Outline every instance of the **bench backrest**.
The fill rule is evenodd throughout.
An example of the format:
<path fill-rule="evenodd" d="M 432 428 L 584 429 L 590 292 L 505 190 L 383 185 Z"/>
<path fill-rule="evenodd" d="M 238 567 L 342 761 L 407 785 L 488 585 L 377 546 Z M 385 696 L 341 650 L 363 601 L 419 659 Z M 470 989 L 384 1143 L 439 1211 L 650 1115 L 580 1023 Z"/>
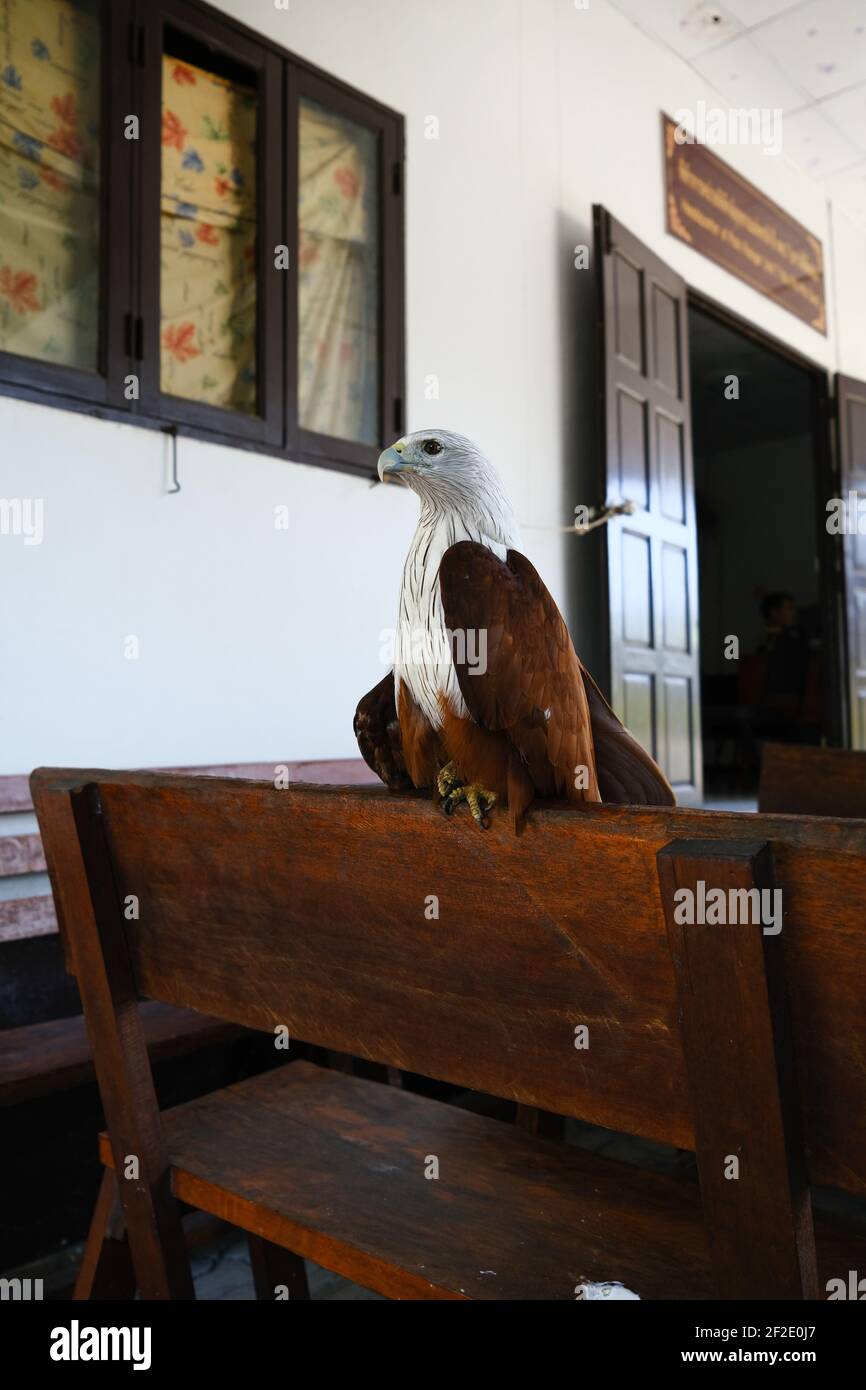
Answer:
<path fill-rule="evenodd" d="M 0 879 L 12 877 L 21 878 L 21 892 L 12 895 L 0 894 L 0 943 L 56 934 L 57 924 L 52 897 L 43 887 L 40 877 L 46 866 L 40 838 L 30 825 L 18 829 L 18 821 L 29 821 L 33 808 L 28 776 L 24 775 L 0 775 Z M 160 771 L 271 781 L 278 768 L 286 768 L 289 779 L 311 783 L 368 784 L 378 782 L 377 777 L 360 758 L 267 763 L 207 765 L 193 767 L 156 769 Z"/>
<path fill-rule="evenodd" d="M 80 986 L 86 972 L 117 1011 L 138 995 L 154 998 L 269 1031 L 284 1024 L 295 1038 L 650 1138 L 692 1148 L 694 1137 L 677 992 L 656 857 L 671 841 L 768 842 L 784 905 L 783 947 L 810 1176 L 815 1182 L 866 1191 L 866 1012 L 861 1005 L 866 968 L 866 823 L 625 807 L 538 807 L 525 834 L 515 838 L 501 817 L 483 834 L 468 820 L 438 816 L 426 797 L 391 796 L 381 788 L 291 787 L 161 775 L 43 770 L 34 774 L 33 789 L 58 907 L 72 945 Z M 588 1047 L 575 1046 L 580 1026 L 588 1029 Z"/>
<path fill-rule="evenodd" d="M 804 815 L 866 818 L 866 752 L 789 744 L 768 744 L 763 747 L 759 791 L 759 810 Z"/>

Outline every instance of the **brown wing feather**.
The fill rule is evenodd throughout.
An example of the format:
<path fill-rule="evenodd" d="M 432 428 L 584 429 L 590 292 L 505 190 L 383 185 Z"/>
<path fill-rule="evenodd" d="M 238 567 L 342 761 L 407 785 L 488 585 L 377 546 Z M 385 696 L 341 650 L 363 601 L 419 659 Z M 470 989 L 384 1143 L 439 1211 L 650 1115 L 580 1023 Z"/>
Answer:
<path fill-rule="evenodd" d="M 676 799 L 669 782 L 651 757 L 620 722 L 591 676 L 581 663 L 581 669 L 589 703 L 601 800 L 611 803 L 660 806 L 676 804 Z"/>
<path fill-rule="evenodd" d="M 418 789 L 435 786 L 437 773 L 446 760 L 439 736 L 414 699 L 406 683 L 401 681 L 398 698 L 398 711 L 399 727 L 405 764 L 412 783 Z"/>
<path fill-rule="evenodd" d="M 399 790 L 412 788 L 412 781 L 407 771 L 395 701 L 393 670 L 358 703 L 354 720 L 354 730 L 361 754 L 367 764 L 390 789 Z"/>
<path fill-rule="evenodd" d="M 453 650 L 459 687 L 471 716 L 485 729 L 503 731 L 521 757 L 538 795 L 565 797 L 572 800 L 599 800 L 588 701 L 580 666 L 562 616 L 533 566 L 518 551 L 509 551 L 503 563 L 487 547 L 471 542 L 459 542 L 445 551 L 438 574 L 446 626 L 456 637 Z M 486 669 L 472 666 L 465 658 L 470 652 L 469 633 L 486 633 Z M 575 787 L 575 769 L 582 766 L 588 769 L 588 787 Z M 465 640 L 466 652 L 460 650 L 461 633 Z"/>

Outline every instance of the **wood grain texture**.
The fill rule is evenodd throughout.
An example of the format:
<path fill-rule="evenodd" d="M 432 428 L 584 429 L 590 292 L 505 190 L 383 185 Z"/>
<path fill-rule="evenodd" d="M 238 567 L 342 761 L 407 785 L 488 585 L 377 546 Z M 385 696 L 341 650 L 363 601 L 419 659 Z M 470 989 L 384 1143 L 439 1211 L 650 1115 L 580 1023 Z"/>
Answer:
<path fill-rule="evenodd" d="M 122 911 L 105 839 L 104 819 L 98 789 L 89 786 L 55 802 L 51 824 L 40 816 L 40 827 L 47 842 L 55 842 L 64 866 L 56 889 L 59 917 L 73 932 L 72 952 L 105 1116 L 111 1132 L 120 1189 L 138 1288 L 144 1299 L 191 1299 L 195 1295 L 177 1204 L 173 1199 L 155 1092 L 132 974 L 122 935 L 113 928 Z M 126 1173 L 127 1160 L 134 1160 L 135 1172 Z"/>
<path fill-rule="evenodd" d="M 501 818 L 483 835 L 465 818 L 439 818 L 425 796 L 391 795 L 381 788 L 274 787 L 245 782 L 45 769 L 32 779 L 44 830 L 65 788 L 98 782 L 118 891 L 141 896 L 140 921 L 121 922 L 138 993 L 263 1029 L 285 1023 L 295 1038 L 645 1137 L 693 1148 L 694 1131 L 655 856 L 672 839 L 758 839 L 770 842 L 785 906 L 784 946 L 810 1175 L 813 1182 L 866 1191 L 866 1017 L 861 1003 L 866 954 L 861 904 L 866 896 L 866 823 L 664 809 L 547 806 L 534 811 L 524 836 L 515 838 Z M 574 1029 L 589 1026 L 590 1048 L 575 1049 Z M 424 916 L 429 893 L 439 896 L 439 920 Z"/>
<path fill-rule="evenodd" d="M 826 816 L 838 818 L 866 818 L 866 752 L 788 744 L 765 744 L 762 749 L 759 791 L 759 809 L 763 812 Z"/>
<path fill-rule="evenodd" d="M 74 1301 L 133 1300 L 136 1288 L 135 1277 L 116 1176 L 112 1168 L 105 1168 L 72 1296 Z"/>
<path fill-rule="evenodd" d="M 712 1299 L 714 1292 L 697 1183 L 652 1173 L 578 1149 L 526 1136 L 519 1128 L 393 1088 L 297 1062 L 163 1113 L 175 1195 L 393 1299 L 572 1299 L 580 1281 L 618 1279 L 645 1298 Z M 820 1227 L 822 1277 L 836 1277 L 864 1260 L 866 1238 Z M 424 1178 L 428 1155 L 439 1158 L 439 1179 Z M 104 1162 L 112 1162 L 107 1136 L 100 1137 Z"/>
<path fill-rule="evenodd" d="M 771 856 L 766 844 L 675 841 L 660 852 L 658 862 L 671 954 L 677 979 L 681 1023 L 694 1118 L 697 1159 L 705 1220 L 718 1294 L 725 1299 L 812 1298 L 818 1297 L 811 1204 L 804 1161 L 780 937 L 766 934 L 751 912 L 736 913 L 743 921 L 685 923 L 677 909 L 683 889 L 697 898 L 700 883 L 724 891 L 774 891 Z"/>

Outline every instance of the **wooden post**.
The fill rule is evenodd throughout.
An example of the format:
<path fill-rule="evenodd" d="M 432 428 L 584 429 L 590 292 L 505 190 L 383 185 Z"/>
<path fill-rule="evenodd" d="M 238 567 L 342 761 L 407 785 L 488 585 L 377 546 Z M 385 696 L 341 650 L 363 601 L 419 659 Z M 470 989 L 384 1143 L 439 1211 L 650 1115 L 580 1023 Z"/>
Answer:
<path fill-rule="evenodd" d="M 136 1283 L 123 1212 L 114 1170 L 105 1168 L 73 1294 L 73 1300 L 131 1300 L 135 1297 Z"/>
<path fill-rule="evenodd" d="M 309 1300 L 310 1296 L 304 1260 L 296 1254 L 256 1234 L 249 1232 L 247 1238 L 251 1265 L 257 1300 L 270 1301 L 275 1300 L 275 1289 L 281 1285 L 286 1287 L 290 1300 Z"/>
<path fill-rule="evenodd" d="M 138 999 L 123 933 L 121 908 L 113 878 L 97 789 L 93 784 L 69 792 L 63 833 L 61 887 L 64 920 L 76 922 L 75 965 L 102 1103 L 111 1138 L 116 1173 L 140 1295 L 145 1299 L 190 1299 L 195 1297 L 178 1204 L 171 1191 L 170 1174 L 150 1065 L 138 1011 Z M 137 1177 L 125 1176 L 129 1158 L 136 1160 Z"/>
<path fill-rule="evenodd" d="M 658 869 L 669 942 L 678 986 L 680 1022 L 692 1100 L 698 1167 L 709 1246 L 721 1299 L 816 1299 L 818 1295 L 812 1215 L 800 1129 L 784 971 L 782 932 L 768 934 L 760 919 L 755 922 L 742 892 L 732 901 L 731 890 L 769 891 L 771 904 L 774 887 L 770 849 L 765 843 L 684 840 L 672 842 L 658 853 Z M 699 908 L 703 891 L 724 890 L 726 923 L 713 924 L 711 907 L 688 920 L 683 888 Z M 700 915 L 711 916 L 711 922 L 693 920 Z"/>

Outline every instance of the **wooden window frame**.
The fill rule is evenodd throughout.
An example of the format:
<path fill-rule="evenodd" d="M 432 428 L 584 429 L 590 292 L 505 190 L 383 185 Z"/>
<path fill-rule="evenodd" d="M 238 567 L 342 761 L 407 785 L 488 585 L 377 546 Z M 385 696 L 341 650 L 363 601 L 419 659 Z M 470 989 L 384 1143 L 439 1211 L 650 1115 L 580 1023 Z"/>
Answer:
<path fill-rule="evenodd" d="M 131 369 L 127 313 L 130 290 L 130 244 L 132 220 L 129 177 L 122 172 L 128 168 L 129 143 L 123 133 L 124 116 L 132 111 L 131 66 L 126 62 L 116 63 L 119 51 L 126 55 L 133 0 L 101 0 L 100 80 L 102 85 L 100 110 L 101 126 L 99 177 L 99 311 L 97 364 L 94 370 L 51 362 L 0 349 L 0 393 L 66 406 L 68 397 L 95 413 L 105 413 L 96 407 L 108 406 L 124 410 L 123 377 Z"/>
<path fill-rule="evenodd" d="M 405 431 L 404 120 L 398 113 L 329 75 L 200 0 L 103 0 L 102 84 L 103 137 L 100 167 L 100 322 L 98 371 L 89 372 L 0 351 L 0 393 L 104 418 L 369 477 L 375 470 L 379 449 Z M 257 322 L 258 413 L 254 415 L 170 395 L 160 389 L 160 306 L 161 74 L 165 24 L 257 72 L 260 108 L 257 166 L 258 267 Z M 379 440 L 372 444 L 321 435 L 298 426 L 298 116 L 301 97 L 307 97 L 375 132 L 378 144 Z M 140 140 L 124 139 L 124 116 L 140 115 Z M 124 379 L 132 372 L 139 377 L 139 399 L 126 400 Z M 274 268 L 274 247 L 289 247 L 289 271 Z"/>
<path fill-rule="evenodd" d="M 142 413 L 160 418 L 168 427 L 200 429 L 234 440 L 237 435 L 251 443 L 283 443 L 281 390 L 283 343 L 282 316 L 272 277 L 285 273 L 274 270 L 274 247 L 282 240 L 280 151 L 279 142 L 282 79 L 280 62 L 265 44 L 252 43 L 212 16 L 202 19 L 185 0 L 151 0 L 143 10 L 140 100 L 142 139 L 138 225 L 141 239 L 138 307 L 141 387 L 139 406 Z M 169 394 L 161 390 L 160 331 L 153 328 L 160 323 L 162 60 L 166 27 L 205 44 L 214 53 L 235 60 L 255 72 L 258 102 L 256 168 L 256 214 L 257 226 L 256 357 L 258 407 L 255 414 Z"/>
<path fill-rule="evenodd" d="M 298 193 L 297 140 L 300 101 L 306 98 L 372 131 L 377 136 L 378 158 L 378 287 L 379 315 L 377 327 L 380 368 L 378 411 L 380 444 L 399 438 L 404 429 L 403 382 L 403 277 L 393 277 L 394 263 L 402 264 L 403 232 L 402 205 L 402 122 L 395 122 L 393 115 L 315 71 L 300 65 L 288 71 L 286 129 L 296 132 L 286 186 L 285 222 L 291 233 L 290 264 L 298 265 L 298 218 L 292 215 L 292 188 Z M 321 434 L 300 427 L 297 394 L 290 385 L 298 379 L 298 278 L 288 276 L 286 306 L 287 342 L 293 349 L 287 364 L 288 435 L 294 455 L 309 463 L 325 463 L 336 457 L 363 470 L 376 469 L 379 447 Z"/>

